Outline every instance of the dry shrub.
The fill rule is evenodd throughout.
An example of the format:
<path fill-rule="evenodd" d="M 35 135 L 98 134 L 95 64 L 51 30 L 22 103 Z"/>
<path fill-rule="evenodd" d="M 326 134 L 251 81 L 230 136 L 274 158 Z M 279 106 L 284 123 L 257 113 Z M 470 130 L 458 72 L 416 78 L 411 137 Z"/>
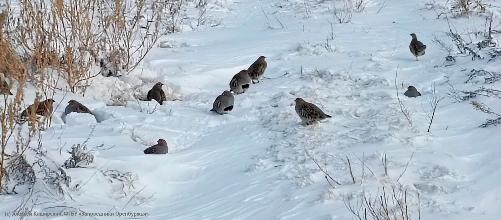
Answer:
<path fill-rule="evenodd" d="M 358 220 L 402 220 L 421 219 L 420 203 L 419 198 L 419 194 L 417 194 L 417 199 L 412 197 L 406 189 L 404 189 L 400 186 L 393 186 L 390 191 L 384 188 L 384 187 L 378 192 L 373 195 L 365 192 L 359 197 L 361 198 L 345 200 L 345 205 L 349 212 Z M 418 201 L 411 201 L 416 200 Z"/>
<path fill-rule="evenodd" d="M 102 33 L 99 43 L 99 51 L 105 64 L 111 64 L 109 68 L 113 71 L 111 75 L 118 75 L 118 72 L 129 72 L 135 68 L 155 44 L 162 33 L 162 20 L 167 9 L 168 4 L 172 4 L 177 1 L 141 0 L 136 1 L 116 0 L 114 1 L 100 0 L 98 10 L 98 25 L 101 29 Z"/>
<path fill-rule="evenodd" d="M 3 96 L 3 103 L 0 108 L 0 124 L 1 130 L 0 151 L 0 193 L 6 193 L 15 192 L 16 186 L 26 183 L 32 184 L 34 182 L 33 177 L 33 170 L 25 158 L 25 154 L 31 141 L 40 134 L 40 124 L 35 114 L 28 114 L 28 119 L 30 126 L 27 135 L 19 126 L 18 121 L 19 113 L 24 109 L 24 90 L 28 77 L 26 65 L 22 60 L 6 37 L 6 26 L 8 21 L 6 11 L 0 14 L 0 71 L 10 82 L 12 86 L 14 82 L 17 86 L 14 97 L 8 96 Z M 39 102 L 42 96 L 37 96 L 35 103 Z"/>
<path fill-rule="evenodd" d="M 0 156 L 0 192 L 4 191 L 4 187 L 3 183 L 5 183 L 4 177 L 7 175 L 6 164 L 7 160 L 6 159 L 7 155 L 6 152 L 9 141 L 15 133 L 15 129 L 17 125 L 16 120 L 17 115 L 21 108 L 24 94 L 23 92 L 23 88 L 26 81 L 26 73 L 24 65 L 16 54 L 7 40 L 4 33 L 7 15 L 5 11 L 0 14 L 0 72 L 4 74 L 6 78 L 16 81 L 18 85 L 16 94 L 14 98 L 9 100 L 7 96 L 3 96 L 3 104 L 0 110 L 1 139 L 0 144 L 1 151 Z"/>
<path fill-rule="evenodd" d="M 366 0 L 341 0 L 343 1 L 339 1 L 343 4 L 341 6 L 337 6 L 335 1 L 333 1 L 333 9 L 332 9 L 335 20 L 339 23 L 347 23 L 351 22 L 352 17 L 354 13 L 359 13 L 364 12 L 366 8 L 368 3 Z"/>
<path fill-rule="evenodd" d="M 5 38 L 3 30 L 4 23 L 5 25 L 6 12 L 2 12 L 0 15 L 0 73 L 4 74 L 6 78 L 12 79 L 17 81 L 21 83 L 25 82 L 27 77 L 26 72 L 25 66 L 16 52 L 12 47 L 9 41 Z"/>
<path fill-rule="evenodd" d="M 165 21 L 176 17 L 183 0 L 166 1 L 162 0 L 139 0 L 135 1 L 117 0 L 112 1 L 101 0 L 20 0 L 19 8 L 13 9 L 8 7 L 9 12 L 7 29 L 9 40 L 22 55 L 30 65 L 29 74 L 36 87 L 50 87 L 54 89 L 60 89 L 58 83 L 60 78 L 64 79 L 70 91 L 84 93 L 94 77 L 103 72 L 95 72 L 92 67 L 98 64 L 105 70 L 106 76 L 110 75 L 117 76 L 124 73 L 128 73 L 138 66 L 163 33 L 167 33 L 165 24 L 171 24 Z"/>
<path fill-rule="evenodd" d="M 452 8 L 451 8 L 454 13 L 459 16 L 470 14 L 472 12 L 477 12 L 481 13 L 486 11 L 486 5 L 481 1 L 483 0 L 456 0 L 452 1 Z"/>
<path fill-rule="evenodd" d="M 73 92 L 86 87 L 87 80 L 91 78 L 90 69 L 94 61 L 93 55 L 98 34 L 94 32 L 93 25 L 96 21 L 95 16 L 95 8 L 97 5 L 97 0 L 73 0 L 69 1 L 55 0 L 50 1 L 44 0 L 21 0 L 20 3 L 19 11 L 11 11 L 9 30 L 11 37 L 9 39 L 18 50 L 22 53 L 26 60 L 30 65 L 30 73 L 33 84 L 39 88 L 44 87 L 55 87 L 57 85 L 49 85 L 49 81 L 53 78 L 50 74 L 54 71 L 66 81 L 70 90 Z"/>

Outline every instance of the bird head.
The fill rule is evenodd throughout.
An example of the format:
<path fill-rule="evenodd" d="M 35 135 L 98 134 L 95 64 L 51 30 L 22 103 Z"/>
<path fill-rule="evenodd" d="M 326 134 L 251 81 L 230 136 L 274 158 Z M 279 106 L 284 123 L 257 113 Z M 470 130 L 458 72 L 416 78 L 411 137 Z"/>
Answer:
<path fill-rule="evenodd" d="M 158 139 L 157 143 L 160 145 L 167 145 L 167 142 L 163 139 Z"/>
<path fill-rule="evenodd" d="M 165 85 L 161 82 L 157 82 L 153 87 L 153 88 L 158 89 L 162 89 L 162 86 Z"/>
<path fill-rule="evenodd" d="M 417 38 L 416 34 L 414 33 L 409 34 L 413 37 L 411 38 Z"/>
<path fill-rule="evenodd" d="M 408 90 L 415 90 L 417 89 L 413 86 L 408 86 Z"/>
<path fill-rule="evenodd" d="M 297 103 L 303 102 L 305 101 L 301 98 L 296 98 L 295 101 Z"/>
<path fill-rule="evenodd" d="M 264 56 L 260 56 L 258 59 L 264 60 L 266 57 Z"/>
<path fill-rule="evenodd" d="M 69 104 L 73 104 L 77 103 L 77 101 L 72 99 L 73 100 L 69 100 L 68 103 Z"/>

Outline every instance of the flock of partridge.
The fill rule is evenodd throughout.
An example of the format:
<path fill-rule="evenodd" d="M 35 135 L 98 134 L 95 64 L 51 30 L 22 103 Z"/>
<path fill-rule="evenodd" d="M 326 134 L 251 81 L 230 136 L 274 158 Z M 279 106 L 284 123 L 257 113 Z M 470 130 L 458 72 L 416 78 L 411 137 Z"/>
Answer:
<path fill-rule="evenodd" d="M 244 94 L 249 88 L 251 84 L 259 83 L 267 67 L 266 56 L 260 56 L 255 62 L 251 64 L 249 68 L 241 71 L 234 75 L 229 84 L 231 90 L 226 90 L 214 100 L 212 111 L 221 114 L 229 113 L 233 109 L 234 103 L 234 94 Z M 314 104 L 306 101 L 301 98 L 295 98 L 295 110 L 304 125 L 310 125 L 327 118 L 331 118 L 331 116 L 325 113 L 318 107 Z M 33 116 L 38 115 L 48 117 L 52 115 L 54 99 L 48 99 L 41 102 L 30 105 L 21 113 L 21 121 L 25 121 L 31 114 Z M 161 106 L 166 100 L 166 95 L 162 89 L 163 83 L 157 82 L 147 94 L 147 101 L 156 100 Z M 412 39 L 409 46 L 411 53 L 415 56 L 416 60 L 425 54 L 426 45 L 418 40 L 416 34 L 412 33 Z M 63 116 L 73 112 L 78 113 L 86 113 L 94 115 L 87 107 L 75 100 L 70 100 L 65 109 Z M 167 142 L 163 139 L 159 139 L 157 144 L 144 150 L 144 154 L 166 154 L 168 150 Z M 12 95 L 8 83 L 3 79 L 0 80 L 0 94 L 7 95 Z M 421 96 L 420 92 L 413 86 L 409 86 L 404 94 L 406 97 L 416 97 Z"/>
<path fill-rule="evenodd" d="M 220 114 L 228 113 L 233 109 L 234 103 L 234 94 L 241 94 L 246 92 L 246 90 L 250 88 L 251 81 L 252 84 L 259 83 L 267 67 L 266 56 L 261 56 L 253 63 L 252 63 L 248 69 L 239 71 L 238 73 L 234 75 L 229 84 L 231 90 L 227 90 L 217 97 L 213 104 L 213 108 L 210 110 Z M 304 101 L 301 97 L 295 100 L 295 110 L 298 115 L 304 124 L 309 125 L 321 120 L 332 117 L 326 114 L 319 108 L 315 104 Z"/>

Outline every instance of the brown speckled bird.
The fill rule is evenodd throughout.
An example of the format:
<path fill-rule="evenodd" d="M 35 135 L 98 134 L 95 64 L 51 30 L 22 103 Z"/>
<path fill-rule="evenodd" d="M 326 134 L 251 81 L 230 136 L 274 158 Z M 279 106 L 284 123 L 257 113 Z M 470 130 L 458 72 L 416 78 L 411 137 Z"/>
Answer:
<path fill-rule="evenodd" d="M 167 142 L 163 139 L 158 139 L 157 144 L 150 147 L 144 150 L 144 154 L 166 154 L 168 153 L 168 149 Z"/>
<path fill-rule="evenodd" d="M 417 37 L 415 33 L 413 33 L 409 35 L 411 35 L 412 39 L 409 45 L 409 48 L 411 52 L 416 58 L 417 61 L 418 59 L 418 57 L 424 55 L 425 55 L 426 44 L 425 46 L 421 41 L 417 40 Z"/>
<path fill-rule="evenodd" d="M 241 94 L 243 93 L 250 87 L 251 79 L 249 75 L 247 70 L 241 70 L 240 72 L 233 76 L 232 80 L 230 82 L 230 91 L 234 92 L 236 94 Z"/>
<path fill-rule="evenodd" d="M 5 80 L 5 79 L 1 78 L 3 79 L 0 79 L 0 94 L 7 95 L 13 95 L 10 90 L 10 86 L 9 85 Z"/>
<path fill-rule="evenodd" d="M 147 97 L 147 101 L 156 100 L 161 106 L 165 100 L 166 102 L 166 96 L 163 90 L 162 91 L 162 87 L 164 84 L 160 82 L 157 82 L 153 87 L 152 89 L 148 91 Z"/>
<path fill-rule="evenodd" d="M 301 98 L 296 98 L 295 101 L 295 110 L 298 115 L 304 124 L 309 125 L 313 124 L 314 123 L 327 118 L 331 118 L 331 116 L 324 113 L 320 108 L 313 104 L 305 101 Z"/>
<path fill-rule="evenodd" d="M 233 94 L 229 91 L 225 90 L 222 94 L 217 97 L 213 104 L 213 108 L 210 110 L 216 112 L 219 114 L 229 113 L 233 108 L 234 102 L 234 98 Z"/>
<path fill-rule="evenodd" d="M 267 67 L 267 63 L 265 59 L 267 57 L 263 56 L 261 56 L 248 68 L 249 74 L 250 78 L 251 76 L 252 82 L 253 84 L 259 82 L 261 77 L 263 76 L 265 71 Z"/>
<path fill-rule="evenodd" d="M 51 115 L 53 110 L 53 103 L 56 102 L 52 99 L 48 99 L 38 103 L 35 103 L 31 105 L 21 113 L 21 120 L 25 119 L 30 115 L 34 115 L 34 114 L 43 116 L 47 116 L 46 117 Z"/>
<path fill-rule="evenodd" d="M 404 94 L 405 96 L 410 97 L 416 97 L 421 96 L 421 93 L 413 86 L 408 86 L 407 90 Z"/>

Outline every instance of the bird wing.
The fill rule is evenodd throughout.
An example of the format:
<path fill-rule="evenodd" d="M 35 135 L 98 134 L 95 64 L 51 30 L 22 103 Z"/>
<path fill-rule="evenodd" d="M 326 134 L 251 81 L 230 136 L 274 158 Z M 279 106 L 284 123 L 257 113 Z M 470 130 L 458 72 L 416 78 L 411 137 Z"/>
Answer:
<path fill-rule="evenodd" d="M 233 77 L 231 81 L 230 80 L 230 85 L 232 88 L 236 88 L 238 85 L 238 81 L 236 77 Z"/>
<path fill-rule="evenodd" d="M 40 115 L 46 116 L 46 114 L 49 114 L 49 110 L 45 104 L 41 103 L 38 106 L 36 113 Z"/>
<path fill-rule="evenodd" d="M 267 67 L 267 62 L 265 61 L 261 63 L 260 68 L 260 73 L 263 74 Z"/>
<path fill-rule="evenodd" d="M 416 52 L 421 52 L 425 50 L 426 49 L 426 45 L 425 45 L 421 42 L 417 40 L 415 41 L 414 41 L 413 45 L 412 43 L 415 52 L 418 53 Z"/>
<path fill-rule="evenodd" d="M 166 96 L 164 91 L 162 90 L 158 91 L 160 92 L 160 97 L 162 101 L 166 101 Z"/>
<path fill-rule="evenodd" d="M 219 109 L 221 105 L 220 97 L 217 97 L 213 105 L 213 109 L 216 110 L 214 109 Z"/>
<path fill-rule="evenodd" d="M 308 106 L 307 104 L 311 117 L 316 118 L 321 118 L 327 115 L 318 107 L 314 104 L 310 103 L 308 103 Z"/>
<path fill-rule="evenodd" d="M 304 107 L 300 109 L 299 112 L 300 116 L 304 117 L 305 118 L 311 118 L 310 111 L 309 112 L 308 108 L 304 108 Z"/>
<path fill-rule="evenodd" d="M 82 104 L 78 104 L 77 108 L 77 112 L 82 113 L 90 113 L 90 111 L 87 107 Z"/>
<path fill-rule="evenodd" d="M 152 89 L 148 91 L 147 95 L 147 99 L 145 100 L 150 101 L 154 98 L 152 97 L 153 95 L 153 90 Z"/>
<path fill-rule="evenodd" d="M 417 47 L 421 49 L 422 48 L 424 47 L 425 49 L 426 45 L 424 45 L 421 41 L 417 41 L 416 44 Z"/>
<path fill-rule="evenodd" d="M 254 70 L 257 68 L 258 64 L 258 60 L 255 61 L 250 65 L 248 69 L 249 71 Z"/>

